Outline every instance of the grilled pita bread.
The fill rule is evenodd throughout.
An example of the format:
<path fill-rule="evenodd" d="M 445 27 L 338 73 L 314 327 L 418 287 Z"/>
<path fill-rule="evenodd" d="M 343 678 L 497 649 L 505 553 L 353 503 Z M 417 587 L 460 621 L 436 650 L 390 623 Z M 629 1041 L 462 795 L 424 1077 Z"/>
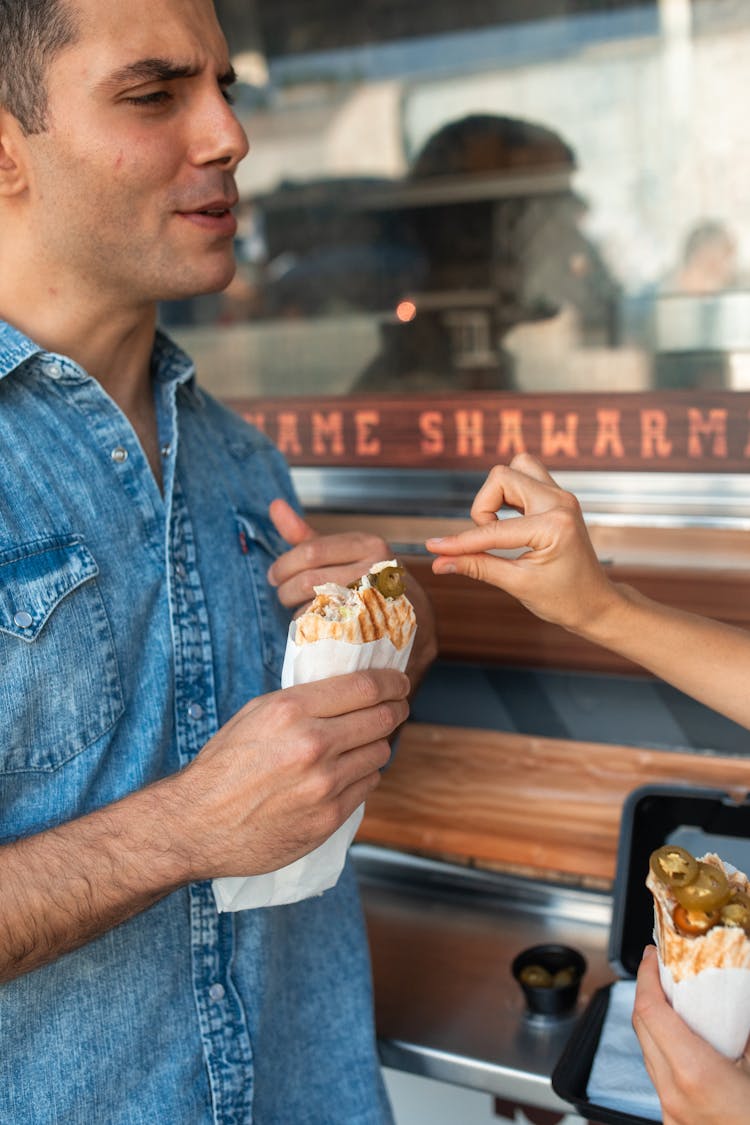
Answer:
<path fill-rule="evenodd" d="M 352 644 L 362 644 L 388 637 L 396 649 L 403 649 L 410 639 L 416 627 L 416 617 L 413 607 L 404 593 L 392 599 L 385 597 L 375 586 L 362 585 L 356 590 L 330 583 L 315 588 L 316 596 L 306 612 L 296 620 L 295 641 L 297 645 L 328 639 L 343 641 Z"/>
<path fill-rule="evenodd" d="M 668 887 L 662 883 L 649 871 L 646 883 L 654 898 L 654 934 L 661 961 L 670 971 L 674 981 L 678 982 L 709 968 L 739 968 L 750 969 L 750 939 L 742 928 L 715 924 L 706 934 L 691 936 L 682 934 L 677 930 L 672 917 L 676 902 Z M 730 886 L 750 894 L 750 880 L 741 872 L 730 873 L 717 855 L 709 853 L 701 860 L 725 870 Z"/>

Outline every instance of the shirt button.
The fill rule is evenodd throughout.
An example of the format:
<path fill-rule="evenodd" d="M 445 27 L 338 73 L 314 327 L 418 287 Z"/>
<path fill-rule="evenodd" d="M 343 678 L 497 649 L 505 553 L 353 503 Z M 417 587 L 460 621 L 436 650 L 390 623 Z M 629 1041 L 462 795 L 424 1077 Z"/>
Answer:
<path fill-rule="evenodd" d="M 60 364 L 54 361 L 46 364 L 46 372 L 49 377 L 56 380 L 60 378 L 62 374 L 62 369 Z"/>
<path fill-rule="evenodd" d="M 117 446 L 111 451 L 111 459 L 117 463 L 124 463 L 128 458 L 128 452 L 123 446 Z"/>
<path fill-rule="evenodd" d="M 198 720 L 202 718 L 204 713 L 203 707 L 198 703 L 192 703 L 188 709 L 188 714 L 191 719 Z"/>
<path fill-rule="evenodd" d="M 214 1001 L 219 1001 L 223 999 L 225 995 L 225 987 L 220 983 L 213 983 L 209 989 L 209 998 Z"/>
<path fill-rule="evenodd" d="M 169 457 L 171 453 L 171 444 L 166 442 L 161 448 L 161 453 L 162 457 Z"/>
<path fill-rule="evenodd" d="M 185 566 L 179 562 L 175 564 L 175 572 L 177 576 L 180 580 L 184 580 L 187 576 L 187 572 Z"/>
<path fill-rule="evenodd" d="M 18 628 L 27 629 L 31 627 L 33 623 L 33 618 L 27 611 L 19 611 L 14 616 L 14 623 Z"/>

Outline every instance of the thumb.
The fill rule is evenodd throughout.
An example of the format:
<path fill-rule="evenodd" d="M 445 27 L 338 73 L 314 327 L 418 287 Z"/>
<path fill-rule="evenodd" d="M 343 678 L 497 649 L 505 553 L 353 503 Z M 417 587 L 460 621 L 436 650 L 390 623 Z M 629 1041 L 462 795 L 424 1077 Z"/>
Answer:
<path fill-rule="evenodd" d="M 269 515 L 277 531 L 292 547 L 304 541 L 316 537 L 317 533 L 291 506 L 287 501 L 277 497 L 269 504 Z"/>

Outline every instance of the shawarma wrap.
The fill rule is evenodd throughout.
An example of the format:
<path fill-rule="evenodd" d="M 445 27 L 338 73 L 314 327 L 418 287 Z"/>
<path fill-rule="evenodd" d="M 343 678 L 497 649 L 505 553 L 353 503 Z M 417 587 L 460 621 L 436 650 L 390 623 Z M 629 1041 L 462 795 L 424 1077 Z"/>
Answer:
<path fill-rule="evenodd" d="M 404 591 L 403 570 L 395 560 L 387 560 L 372 567 L 369 572 L 350 587 L 329 583 L 315 588 L 315 597 L 308 610 L 290 624 L 281 678 L 282 689 L 368 668 L 393 668 L 406 671 L 416 631 L 416 614 Z M 279 870 L 249 877 L 227 877 L 214 880 L 214 892 L 219 910 L 235 910 L 288 904 L 322 893 L 336 883 L 344 866 L 348 849 L 362 820 L 365 807 L 362 803 L 326 841 L 308 854 Z"/>
<path fill-rule="evenodd" d="M 307 610 L 296 621 L 295 641 L 298 646 L 325 640 L 342 641 L 351 644 L 362 644 L 388 637 L 397 650 L 403 650 L 411 639 L 416 628 L 415 612 L 404 591 L 403 570 L 394 559 L 376 564 L 357 582 L 348 587 L 329 582 L 314 588 L 315 598 Z"/>
<path fill-rule="evenodd" d="M 683 848 L 667 845 L 652 853 L 646 884 L 654 897 L 654 937 L 657 947 L 662 985 L 672 1005 L 691 1027 L 728 1057 L 735 1058 L 743 1053 L 750 1031 L 750 882 L 745 874 L 712 853 L 697 859 Z"/>

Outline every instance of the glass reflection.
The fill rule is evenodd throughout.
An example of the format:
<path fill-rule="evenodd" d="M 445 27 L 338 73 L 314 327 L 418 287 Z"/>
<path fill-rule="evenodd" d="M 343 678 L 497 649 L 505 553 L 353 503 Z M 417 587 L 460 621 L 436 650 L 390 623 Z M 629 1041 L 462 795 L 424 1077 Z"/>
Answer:
<path fill-rule="evenodd" d="M 750 387 L 750 315 L 746 266 L 750 164 L 745 143 L 744 76 L 750 37 L 749 7 L 726 0 L 663 0 L 659 3 L 495 3 L 364 0 L 356 6 L 340 1 L 226 0 L 219 5 L 242 80 L 237 107 L 253 146 L 241 170 L 237 276 L 224 293 L 162 308 L 163 321 L 197 358 L 210 389 L 227 396 L 362 392 L 394 394 L 454 390 L 587 391 Z"/>

